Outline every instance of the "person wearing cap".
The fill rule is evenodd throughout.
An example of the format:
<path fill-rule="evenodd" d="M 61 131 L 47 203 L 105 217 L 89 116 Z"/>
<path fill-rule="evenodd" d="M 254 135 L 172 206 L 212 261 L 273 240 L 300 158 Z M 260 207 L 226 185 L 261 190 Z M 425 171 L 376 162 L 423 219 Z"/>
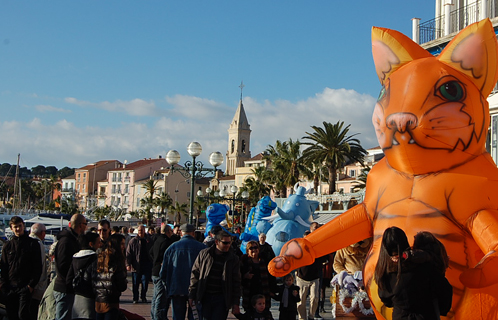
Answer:
<path fill-rule="evenodd" d="M 188 309 L 188 319 L 193 319 L 192 311 L 188 303 L 189 287 L 192 267 L 200 251 L 206 248 L 204 244 L 198 241 L 194 238 L 195 230 L 195 226 L 188 224 L 183 224 L 180 228 L 182 236 L 180 240 L 170 245 L 164 254 L 163 262 L 160 272 L 160 277 L 165 283 L 167 294 L 171 298 L 172 304 L 173 320 L 184 320 Z"/>

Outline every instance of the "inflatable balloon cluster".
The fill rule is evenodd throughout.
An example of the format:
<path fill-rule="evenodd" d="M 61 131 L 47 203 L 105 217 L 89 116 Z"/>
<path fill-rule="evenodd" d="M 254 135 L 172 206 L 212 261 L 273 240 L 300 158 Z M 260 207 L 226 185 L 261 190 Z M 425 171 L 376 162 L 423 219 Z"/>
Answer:
<path fill-rule="evenodd" d="M 301 266 L 311 264 L 314 259 L 373 235 L 374 241 L 364 268 L 364 280 L 377 319 L 390 319 L 390 312 L 379 299 L 373 274 L 378 258 L 382 234 L 387 227 L 396 226 L 404 230 L 411 242 L 418 231 L 431 231 L 446 247 L 451 261 L 446 275 L 453 288 L 452 309 L 446 319 L 498 319 L 498 222 L 498 168 L 485 149 L 489 120 L 489 108 L 486 99 L 497 82 L 498 44 L 491 22 L 487 19 L 469 26 L 456 35 L 439 56 L 434 57 L 407 37 L 396 31 L 374 27 L 372 31 L 372 46 L 376 72 L 383 86 L 372 116 L 378 141 L 386 156 L 368 174 L 365 200 L 303 239 L 295 239 L 286 243 L 278 256 L 268 266 L 274 276 L 282 276 Z"/>

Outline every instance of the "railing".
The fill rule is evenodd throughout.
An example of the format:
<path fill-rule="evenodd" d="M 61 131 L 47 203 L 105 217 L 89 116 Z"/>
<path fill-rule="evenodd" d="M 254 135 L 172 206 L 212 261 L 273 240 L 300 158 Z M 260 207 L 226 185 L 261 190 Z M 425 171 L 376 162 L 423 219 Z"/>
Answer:
<path fill-rule="evenodd" d="M 444 34 L 444 15 L 439 17 L 425 22 L 419 25 L 419 31 L 420 43 L 425 43 L 434 40 L 443 36 Z"/>
<path fill-rule="evenodd" d="M 120 182 L 123 180 L 120 178 L 114 178 L 113 176 L 112 181 L 113 182 Z"/>
<path fill-rule="evenodd" d="M 74 188 L 64 188 L 63 187 L 62 192 L 74 192 Z"/>
<path fill-rule="evenodd" d="M 480 2 L 476 1 L 475 3 L 471 4 L 459 9 L 455 10 L 450 13 L 450 33 L 456 32 L 463 29 L 469 25 L 478 21 L 479 21 L 479 14 Z"/>
<path fill-rule="evenodd" d="M 449 21 L 450 21 L 449 32 L 450 34 L 461 30 L 473 23 L 479 21 L 480 17 L 480 12 L 481 2 L 477 1 L 473 3 L 450 12 Z M 444 29 L 445 31 L 445 15 L 443 14 L 438 17 L 420 24 L 419 27 L 419 43 L 425 43 L 445 36 Z M 488 12 L 490 18 L 496 17 L 498 13 L 498 9 L 495 5 L 494 1 L 488 1 Z"/>

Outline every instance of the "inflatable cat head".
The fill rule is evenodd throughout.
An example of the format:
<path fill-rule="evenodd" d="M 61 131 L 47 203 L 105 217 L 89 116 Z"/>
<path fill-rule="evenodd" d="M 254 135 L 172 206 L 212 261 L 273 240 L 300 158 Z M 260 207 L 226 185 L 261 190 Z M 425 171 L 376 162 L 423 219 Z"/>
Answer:
<path fill-rule="evenodd" d="M 404 35 L 396 31 L 374 27 L 372 31 L 372 49 L 377 74 L 383 86 L 372 118 L 378 141 L 390 165 L 397 170 L 412 174 L 422 174 L 436 172 L 459 165 L 479 155 L 484 151 L 489 121 L 489 109 L 486 99 L 497 82 L 497 61 L 498 53 L 496 37 L 490 21 L 486 19 L 467 28 L 456 36 L 446 47 L 439 56 L 435 57 Z"/>

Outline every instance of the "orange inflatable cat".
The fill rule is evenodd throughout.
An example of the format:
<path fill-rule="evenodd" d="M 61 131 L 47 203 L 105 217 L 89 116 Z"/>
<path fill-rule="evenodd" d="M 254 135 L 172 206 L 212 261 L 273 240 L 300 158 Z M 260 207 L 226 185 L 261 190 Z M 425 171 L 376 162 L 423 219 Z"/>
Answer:
<path fill-rule="evenodd" d="M 365 200 L 303 239 L 294 239 L 284 245 L 280 256 L 271 261 L 269 269 L 274 276 L 281 276 L 299 267 L 312 263 L 315 259 L 373 235 L 374 241 L 364 268 L 364 279 L 378 319 L 390 319 L 392 310 L 384 306 L 378 297 L 377 286 L 373 277 L 382 235 L 385 229 L 391 226 L 402 227 L 411 242 L 418 231 L 430 231 L 445 245 L 450 257 L 450 266 L 446 274 L 453 287 L 452 309 L 445 319 L 498 319 L 498 178 L 498 169 L 485 148 L 489 119 L 487 98 L 497 81 L 498 45 L 491 21 L 483 20 L 464 29 L 448 44 L 438 57 L 434 57 L 404 35 L 390 29 L 372 28 L 373 55 L 377 73 L 383 87 L 373 114 L 373 122 L 379 143 L 386 157 L 372 168 L 368 176 Z"/>

